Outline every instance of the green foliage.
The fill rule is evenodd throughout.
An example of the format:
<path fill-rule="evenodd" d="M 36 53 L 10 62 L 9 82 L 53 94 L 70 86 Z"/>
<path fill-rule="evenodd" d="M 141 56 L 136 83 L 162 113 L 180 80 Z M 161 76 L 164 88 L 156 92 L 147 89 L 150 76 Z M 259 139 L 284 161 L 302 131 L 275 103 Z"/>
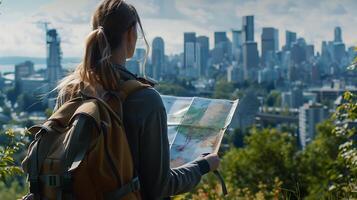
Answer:
<path fill-rule="evenodd" d="M 188 92 L 185 88 L 180 85 L 171 83 L 161 83 L 155 88 L 162 94 L 171 95 L 180 96 L 184 96 L 188 94 Z"/>
<path fill-rule="evenodd" d="M 333 131 L 336 137 L 341 138 L 344 142 L 339 145 L 338 152 L 338 156 L 336 162 L 337 167 L 338 165 L 338 174 L 331 179 L 332 183 L 330 189 L 331 192 L 338 193 L 343 196 L 357 198 L 357 145 L 356 141 L 357 135 L 356 125 L 357 121 L 357 96 L 347 91 L 344 95 L 344 102 L 337 109 L 333 117 L 336 122 L 336 126 Z"/>
<path fill-rule="evenodd" d="M 280 107 L 281 103 L 281 93 L 277 91 L 271 91 L 271 92 L 267 97 L 265 104 L 270 107 Z"/>
<path fill-rule="evenodd" d="M 225 179 L 229 192 L 228 196 L 224 197 L 220 196 L 220 188 L 217 183 L 217 179 L 211 175 L 204 179 L 201 184 L 195 192 L 178 197 L 178 199 L 260 199 L 299 198 L 299 188 L 294 158 L 297 151 L 298 151 L 295 138 L 290 133 L 281 133 L 274 129 L 268 129 L 260 130 L 253 128 L 249 136 L 245 136 L 245 144 L 244 148 L 233 148 L 226 153 L 222 159 L 221 171 Z"/>
<path fill-rule="evenodd" d="M 0 194 L 1 200 L 10 200 L 19 199 L 29 192 L 28 189 L 28 187 L 25 187 L 22 185 L 17 181 L 10 182 L 12 183 L 8 185 L 2 182 L 0 182 Z"/>
<path fill-rule="evenodd" d="M 251 135 L 246 137 L 245 140 L 246 147 L 241 149 L 235 149 L 227 153 L 224 157 L 222 163 L 222 169 L 227 181 L 231 183 L 238 188 L 248 188 L 253 192 L 259 192 L 259 185 L 263 184 L 267 185 L 267 190 L 272 191 L 276 181 L 275 179 L 284 180 L 281 185 L 282 188 L 295 191 L 296 177 L 294 173 L 294 155 L 297 150 L 295 139 L 294 137 L 287 133 L 281 133 L 274 129 L 265 129 L 260 131 L 256 129 L 252 129 Z"/>
<path fill-rule="evenodd" d="M 19 175 L 22 174 L 22 171 L 15 159 L 14 157 L 17 152 L 24 146 L 24 143 L 20 140 L 22 140 L 22 135 L 21 138 L 16 137 L 14 132 L 11 130 L 9 130 L 4 133 L 0 134 L 2 141 L 6 141 L 6 145 L 1 145 L 0 148 L 0 181 L 4 182 L 9 178 L 15 175 Z"/>
<path fill-rule="evenodd" d="M 304 186 L 301 191 L 303 196 L 307 199 L 326 199 L 330 197 L 335 197 L 339 194 L 334 194 L 328 191 L 330 186 L 330 179 L 337 174 L 335 163 L 336 158 L 338 153 L 338 145 L 343 142 L 332 133 L 333 127 L 334 127 L 332 121 L 328 121 L 318 125 L 317 130 L 318 133 L 314 140 L 308 145 L 307 145 L 306 149 L 299 154 L 296 161 L 298 163 L 297 170 L 299 174 L 298 176 L 300 179 L 300 185 Z"/>
<path fill-rule="evenodd" d="M 177 199 L 278 199 L 351 199 L 356 198 L 353 188 L 355 188 L 356 168 L 354 164 L 355 158 L 351 158 L 352 153 L 346 154 L 346 150 L 341 151 L 341 145 L 346 144 L 342 147 L 351 147 L 350 143 L 345 143 L 347 140 L 335 134 L 333 130 L 336 126 L 331 119 L 318 125 L 316 138 L 303 150 L 298 150 L 296 138 L 291 133 L 278 131 L 274 129 L 266 129 L 260 130 L 253 128 L 248 136 L 247 134 L 244 139 L 244 146 L 241 148 L 233 148 L 225 153 L 222 158 L 221 171 L 224 176 L 229 192 L 228 196 L 224 197 L 221 196 L 221 191 L 216 178 L 211 175 L 205 178 L 194 192 L 177 197 Z M 340 159 L 343 155 L 349 158 Z"/>
<path fill-rule="evenodd" d="M 228 83 L 226 80 L 222 79 L 218 81 L 217 82 L 215 86 L 213 94 L 213 98 L 226 99 L 232 99 L 232 94 L 234 91 L 234 85 L 232 83 Z"/>

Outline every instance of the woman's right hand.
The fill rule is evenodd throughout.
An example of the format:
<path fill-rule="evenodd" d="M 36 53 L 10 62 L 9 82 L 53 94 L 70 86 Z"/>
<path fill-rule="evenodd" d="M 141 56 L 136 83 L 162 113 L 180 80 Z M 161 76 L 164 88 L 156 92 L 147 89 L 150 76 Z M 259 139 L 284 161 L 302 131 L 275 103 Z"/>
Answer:
<path fill-rule="evenodd" d="M 209 154 L 204 157 L 207 161 L 208 162 L 210 167 L 210 171 L 212 171 L 217 170 L 220 164 L 220 160 L 219 156 L 215 153 L 210 153 L 212 154 Z"/>

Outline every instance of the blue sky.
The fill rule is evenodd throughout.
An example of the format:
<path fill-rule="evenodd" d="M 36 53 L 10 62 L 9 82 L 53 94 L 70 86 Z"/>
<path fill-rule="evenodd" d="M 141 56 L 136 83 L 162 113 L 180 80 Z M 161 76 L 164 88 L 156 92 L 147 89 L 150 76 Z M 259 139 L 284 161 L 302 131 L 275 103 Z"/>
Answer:
<path fill-rule="evenodd" d="M 213 31 L 228 31 L 241 28 L 241 16 L 255 14 L 256 27 L 255 40 L 260 42 L 261 27 L 275 27 L 279 29 L 280 45 L 284 44 L 285 30 L 295 31 L 309 42 L 316 45 L 318 51 L 322 40 L 332 40 L 334 26 L 341 26 L 343 31 L 343 38 L 348 46 L 357 45 L 357 16 L 355 12 L 357 8 L 357 0 L 235 0 L 127 0 L 127 2 L 134 4 L 138 10 L 143 22 L 146 33 L 150 41 L 157 36 L 163 36 L 168 54 L 182 52 L 183 31 L 194 31 L 201 35 L 209 35 L 213 44 Z M 81 57 L 85 39 L 90 30 L 90 21 L 91 15 L 100 0 L 1 0 L 4 2 L 0 6 L 0 25 L 2 29 L 0 33 L 0 56 L 12 56 L 16 55 L 27 56 L 45 56 L 44 31 L 33 22 L 46 20 L 51 22 L 51 27 L 57 28 L 62 38 L 62 48 L 65 57 Z"/>

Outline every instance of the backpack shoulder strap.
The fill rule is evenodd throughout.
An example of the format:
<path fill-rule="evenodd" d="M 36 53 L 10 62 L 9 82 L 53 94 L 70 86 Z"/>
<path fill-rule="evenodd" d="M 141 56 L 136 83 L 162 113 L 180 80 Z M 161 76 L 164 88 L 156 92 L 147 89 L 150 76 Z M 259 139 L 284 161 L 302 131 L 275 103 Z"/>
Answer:
<path fill-rule="evenodd" d="M 124 100 L 131 94 L 142 89 L 148 88 L 151 87 L 149 84 L 145 84 L 137 80 L 128 80 L 124 82 L 123 82 L 120 88 L 121 94 L 121 98 Z"/>

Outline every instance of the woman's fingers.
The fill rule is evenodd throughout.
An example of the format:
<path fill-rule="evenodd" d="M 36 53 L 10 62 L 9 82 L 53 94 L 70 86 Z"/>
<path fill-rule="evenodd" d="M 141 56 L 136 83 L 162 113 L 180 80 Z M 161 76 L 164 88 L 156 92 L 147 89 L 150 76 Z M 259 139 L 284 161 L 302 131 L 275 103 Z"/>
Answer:
<path fill-rule="evenodd" d="M 220 159 L 218 155 L 214 153 L 213 154 L 209 154 L 204 157 L 207 161 L 208 162 L 210 167 L 210 171 L 213 171 L 218 169 L 220 163 Z"/>

